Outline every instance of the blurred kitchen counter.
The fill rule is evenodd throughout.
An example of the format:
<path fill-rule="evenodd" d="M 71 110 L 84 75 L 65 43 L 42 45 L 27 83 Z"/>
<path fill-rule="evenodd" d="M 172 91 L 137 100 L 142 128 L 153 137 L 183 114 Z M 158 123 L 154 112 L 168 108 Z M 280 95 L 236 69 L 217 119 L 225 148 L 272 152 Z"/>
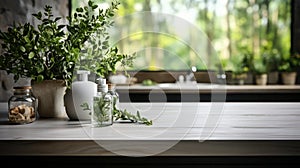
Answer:
<path fill-rule="evenodd" d="M 262 102 L 271 102 L 275 101 L 288 102 L 296 102 L 300 101 L 300 85 L 222 85 L 206 83 L 189 84 L 163 83 L 158 84 L 150 86 L 145 86 L 141 84 L 128 85 L 124 86 L 116 86 L 116 90 L 120 95 L 120 101 L 129 102 L 127 101 L 140 102 L 147 102 L 151 101 L 164 102 L 196 102 L 203 101 L 207 102 L 216 101 L 221 102 L 225 101 L 234 102 L 251 102 L 255 101 Z"/>

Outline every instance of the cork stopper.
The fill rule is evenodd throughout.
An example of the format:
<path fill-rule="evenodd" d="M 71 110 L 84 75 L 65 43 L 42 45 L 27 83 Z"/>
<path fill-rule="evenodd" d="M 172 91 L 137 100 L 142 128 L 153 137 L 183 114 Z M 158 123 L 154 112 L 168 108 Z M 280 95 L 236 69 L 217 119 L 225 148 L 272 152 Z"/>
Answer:
<path fill-rule="evenodd" d="M 108 83 L 107 86 L 108 84 L 108 90 L 114 90 L 116 85 L 112 83 Z"/>

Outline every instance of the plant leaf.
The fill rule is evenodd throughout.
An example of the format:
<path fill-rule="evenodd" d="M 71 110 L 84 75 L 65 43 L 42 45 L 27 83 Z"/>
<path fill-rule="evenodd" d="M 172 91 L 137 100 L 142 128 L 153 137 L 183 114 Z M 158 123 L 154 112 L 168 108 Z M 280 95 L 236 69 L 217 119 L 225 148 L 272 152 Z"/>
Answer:
<path fill-rule="evenodd" d="M 38 75 L 37 78 L 37 82 L 39 82 L 43 81 L 44 77 L 43 75 Z"/>
<path fill-rule="evenodd" d="M 24 52 L 26 51 L 25 47 L 21 46 L 20 45 L 20 49 L 23 53 Z"/>
<path fill-rule="evenodd" d="M 28 56 L 29 59 L 32 59 L 34 56 L 35 55 L 34 52 L 30 52 Z"/>

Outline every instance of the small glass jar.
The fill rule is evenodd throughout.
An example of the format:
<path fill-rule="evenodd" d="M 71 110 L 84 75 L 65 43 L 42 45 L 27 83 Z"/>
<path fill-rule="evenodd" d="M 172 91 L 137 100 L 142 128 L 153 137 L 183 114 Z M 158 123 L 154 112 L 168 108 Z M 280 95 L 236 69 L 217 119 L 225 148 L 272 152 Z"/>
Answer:
<path fill-rule="evenodd" d="M 115 85 L 113 84 L 108 84 L 108 92 L 111 96 L 112 97 L 113 118 L 113 122 L 118 122 L 118 120 L 120 120 L 124 118 L 123 114 L 124 113 L 120 112 L 119 107 L 119 95 L 116 91 L 115 89 Z"/>
<path fill-rule="evenodd" d="M 36 99 L 32 94 L 31 90 L 31 86 L 25 86 L 21 87 L 15 87 L 13 88 L 14 92 L 13 96 L 8 100 L 8 108 L 9 106 L 8 118 L 9 122 L 13 124 L 24 124 L 31 123 L 36 120 L 37 116 L 37 110 L 36 112 L 37 103 Z"/>
<path fill-rule="evenodd" d="M 106 92 L 99 92 L 98 91 L 97 96 L 94 97 L 93 102 L 93 108 L 92 112 L 91 121 L 92 127 L 99 127 L 108 126 L 113 124 L 113 102 L 112 98 L 110 94 Z"/>
<path fill-rule="evenodd" d="M 108 92 L 108 84 L 106 84 L 106 79 L 100 78 L 98 80 L 97 90 L 97 94 L 93 99 L 93 105 L 91 114 L 91 123 L 92 127 L 97 127 L 108 126 L 113 124 L 113 101 L 112 97 Z"/>
<path fill-rule="evenodd" d="M 115 90 L 115 85 L 113 84 L 108 84 L 108 92 L 112 97 L 113 109 L 118 109 L 119 107 L 119 95 Z"/>

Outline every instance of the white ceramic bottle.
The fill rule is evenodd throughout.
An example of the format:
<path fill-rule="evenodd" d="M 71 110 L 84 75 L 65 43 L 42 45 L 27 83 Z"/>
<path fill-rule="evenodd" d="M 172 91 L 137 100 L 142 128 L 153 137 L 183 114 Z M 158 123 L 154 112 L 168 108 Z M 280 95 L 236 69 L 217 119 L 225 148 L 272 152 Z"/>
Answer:
<path fill-rule="evenodd" d="M 88 107 L 92 107 L 93 99 L 94 95 L 95 97 L 97 93 L 97 84 L 91 81 L 88 81 L 88 76 L 90 73 L 89 71 L 83 70 L 78 70 L 77 73 L 77 81 L 74 81 L 71 86 L 74 105 L 75 110 L 77 117 L 79 121 L 90 121 L 91 119 L 90 111 L 84 109 L 83 105 L 87 103 L 88 105 Z"/>

